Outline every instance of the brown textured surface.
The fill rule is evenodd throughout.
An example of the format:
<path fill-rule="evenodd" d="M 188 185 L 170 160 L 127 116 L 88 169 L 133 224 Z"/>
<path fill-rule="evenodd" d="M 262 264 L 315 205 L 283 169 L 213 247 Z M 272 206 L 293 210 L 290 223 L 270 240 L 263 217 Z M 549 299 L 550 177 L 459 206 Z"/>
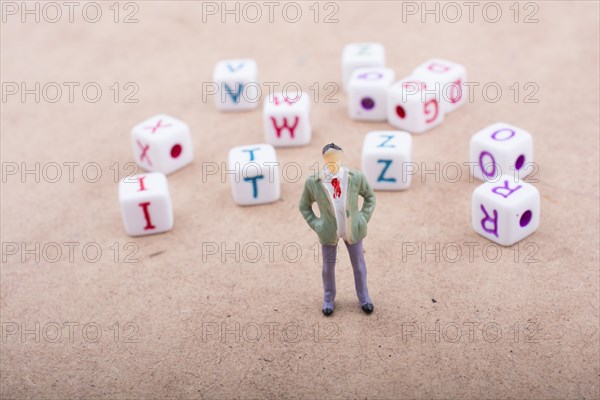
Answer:
<path fill-rule="evenodd" d="M 22 23 L 13 17 L 1 26 L 2 82 L 98 82 L 105 91 L 101 101 L 90 104 L 77 95 L 74 102 L 21 102 L 15 96 L 2 103 L 2 159 L 3 163 L 98 162 L 104 175 L 96 184 L 84 181 L 79 166 L 72 184 L 65 175 L 57 184 L 10 176 L 2 186 L 2 243 L 81 243 L 71 263 L 65 252 L 58 263 L 7 255 L 1 270 L 1 398 L 449 398 L 597 398 L 599 394 L 599 227 L 598 148 L 599 105 L 598 2 L 539 2 L 538 24 L 514 23 L 509 3 L 502 3 L 503 17 L 497 24 L 486 23 L 478 11 L 472 24 L 465 14 L 459 23 L 421 23 L 416 16 L 402 24 L 400 2 L 339 2 L 338 24 L 314 24 L 308 3 L 301 3 L 304 14 L 299 24 L 287 23 L 276 13 L 276 23 L 221 23 L 216 16 L 203 23 L 200 2 L 139 2 L 138 24 L 114 24 L 107 3 L 100 23 L 85 23 L 77 13 L 75 23 Z M 539 231 L 519 245 L 503 250 L 499 262 L 486 261 L 481 251 L 486 242 L 469 227 L 469 200 L 476 183 L 468 181 L 466 166 L 459 183 L 417 179 L 406 193 L 380 193 L 365 245 L 370 291 L 377 310 L 368 318 L 357 308 L 348 256 L 341 251 L 336 312 L 330 320 L 321 316 L 321 269 L 314 259 L 314 236 L 296 210 L 302 184 L 283 181 L 281 202 L 267 206 L 241 209 L 232 204 L 229 186 L 213 176 L 202 182 L 202 162 L 223 162 L 231 146 L 262 141 L 261 113 L 221 114 L 201 99 L 202 82 L 210 79 L 214 63 L 220 58 L 245 56 L 257 59 L 261 81 L 300 83 L 303 88 L 338 80 L 341 49 L 345 42 L 375 40 L 385 43 L 389 64 L 400 78 L 425 59 L 438 55 L 467 65 L 470 82 L 499 82 L 504 94 L 498 103 L 485 102 L 479 89 L 473 101 L 448 117 L 443 125 L 414 139 L 414 160 L 428 164 L 466 161 L 469 135 L 489 123 L 505 120 L 533 132 L 539 172 L 536 176 L 542 196 L 542 221 Z M 157 112 L 171 113 L 190 124 L 196 152 L 195 164 L 168 177 L 177 220 L 171 233 L 140 239 L 127 238 L 122 228 L 111 164 L 130 161 L 129 130 L 135 123 Z M 351 122 L 346 116 L 345 96 L 338 93 L 339 104 L 319 102 L 313 106 L 314 139 L 308 148 L 278 150 L 280 162 L 298 162 L 306 175 L 324 143 L 333 140 L 346 149 L 347 165 L 358 167 L 363 134 L 388 125 Z M 202 261 L 202 243 L 224 243 L 229 249 L 255 242 L 263 247 L 261 262 L 211 256 Z M 402 244 L 411 242 L 432 248 L 458 244 L 464 255 L 458 262 L 415 255 L 403 258 Z M 109 85 L 132 81 L 139 85 L 138 104 L 114 103 Z M 111 244 L 138 243 L 137 263 L 114 262 Z M 233 328 L 239 323 L 241 338 L 237 343 L 233 334 L 203 338 L 203 326 Z M 99 263 L 85 262 L 79 249 L 92 241 L 104 250 Z M 97 344 L 83 338 L 80 327 L 93 321 L 104 330 Z M 303 251 L 299 262 L 287 262 L 280 251 L 285 243 L 297 243 Z M 63 341 L 53 344 L 41 334 L 54 322 L 62 326 Z M 539 103 L 523 103 L 525 82 L 537 82 Z M 433 334 L 402 337 L 410 327 L 433 329 L 440 323 L 439 343 Z M 41 337 L 5 334 L 15 326 L 32 329 L 40 323 Z M 123 328 L 128 321 L 138 326 L 137 343 L 126 343 Z M 299 341 L 284 336 L 283 327 L 292 322 L 303 327 Z M 515 103 L 510 85 L 519 81 L 522 99 Z M 264 242 L 279 242 L 271 261 Z M 71 343 L 65 323 L 79 323 Z M 262 340 L 253 343 L 255 323 L 262 327 Z M 122 335 L 115 342 L 112 325 L 119 322 Z M 492 324 L 501 326 L 503 337 L 494 339 Z M 470 261 L 466 241 L 478 244 Z M 455 323 L 462 328 L 462 337 L 455 343 Z M 271 341 L 267 326 L 278 323 Z M 536 249 L 535 264 L 525 258 Z M 527 328 L 536 342 L 527 342 Z"/>

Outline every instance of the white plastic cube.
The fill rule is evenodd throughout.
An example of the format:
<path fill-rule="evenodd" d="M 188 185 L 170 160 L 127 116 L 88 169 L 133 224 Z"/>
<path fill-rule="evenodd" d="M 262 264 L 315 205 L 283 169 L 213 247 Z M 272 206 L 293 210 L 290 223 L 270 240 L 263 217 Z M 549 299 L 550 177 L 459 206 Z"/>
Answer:
<path fill-rule="evenodd" d="M 174 221 L 172 205 L 166 177 L 163 173 L 155 172 L 123 178 L 119 183 L 119 200 L 125 231 L 132 236 L 140 236 L 164 232 L 170 230 L 173 226 Z"/>
<path fill-rule="evenodd" d="M 133 128 L 131 132 L 131 142 L 134 155 L 134 159 L 139 166 L 147 171 L 160 172 L 165 174 L 169 174 L 183 167 L 192 162 L 193 158 L 193 149 L 189 126 L 182 121 L 176 118 L 163 114 L 159 114 L 144 121 Z"/>
<path fill-rule="evenodd" d="M 519 180 L 515 180 L 513 176 L 504 175 L 496 182 L 485 182 L 475 189 L 472 196 L 472 204 L 471 217 L 473 229 L 479 234 L 492 241 L 505 246 L 510 246 L 535 232 L 539 226 L 540 218 L 540 193 L 533 185 Z"/>
<path fill-rule="evenodd" d="M 269 98 L 265 99 L 263 111 L 263 120 L 265 135 L 265 141 L 270 144 L 277 147 L 286 147 L 307 145 L 310 142 L 312 134 L 310 115 L 311 100 L 307 92 L 301 92 L 295 93 L 290 97 L 283 93 L 274 93 Z"/>
<path fill-rule="evenodd" d="M 380 43 L 352 43 L 344 46 L 342 57 L 342 76 L 344 89 L 347 90 L 347 86 L 350 80 L 351 76 L 355 69 L 362 67 L 385 67 L 385 51 L 384 46 Z"/>
<path fill-rule="evenodd" d="M 362 150 L 362 170 L 367 180 L 374 190 L 402 190 L 410 187 L 412 172 L 412 138 L 409 133 L 400 131 L 374 131 L 367 134 L 364 140 Z"/>
<path fill-rule="evenodd" d="M 280 198 L 280 185 L 279 166 L 274 147 L 269 144 L 254 144 L 256 145 L 239 146 L 230 150 L 228 160 L 228 171 L 236 171 L 231 180 L 231 185 L 234 202 L 239 205 L 254 205 L 275 202 Z"/>
<path fill-rule="evenodd" d="M 256 62 L 251 59 L 230 59 L 219 61 L 215 66 L 213 74 L 213 81 L 216 83 L 218 92 L 214 96 L 216 108 L 221 111 L 239 111 L 253 109 L 257 107 L 259 103 L 261 93 L 258 81 L 258 68 Z"/>
<path fill-rule="evenodd" d="M 348 85 L 348 100 L 349 114 L 352 119 L 360 120 L 383 121 L 387 120 L 387 109 L 386 105 L 388 89 L 395 79 L 395 74 L 393 70 L 386 68 L 372 67 L 374 68 L 359 68 L 354 71 Z"/>
<path fill-rule="evenodd" d="M 430 85 L 432 89 L 440 92 L 440 100 L 442 107 L 444 113 L 449 113 L 465 103 L 468 93 L 464 85 L 467 78 L 467 73 L 466 69 L 463 65 L 443 59 L 431 59 L 415 68 L 413 75 L 426 82 Z"/>
<path fill-rule="evenodd" d="M 530 133 L 522 129 L 506 123 L 495 123 L 481 130 L 473 135 L 470 142 L 470 161 L 475 165 L 472 169 L 474 177 L 481 180 L 495 180 L 501 175 L 505 174 L 522 179 L 534 170 L 533 161 L 533 140 Z"/>
<path fill-rule="evenodd" d="M 395 83 L 388 88 L 387 107 L 387 119 L 390 124 L 399 129 L 407 131 L 411 133 L 420 133 L 430 129 L 442 123 L 444 119 L 444 113 L 440 105 L 438 93 L 433 90 L 429 90 L 428 83 L 416 77 L 409 77 Z"/>

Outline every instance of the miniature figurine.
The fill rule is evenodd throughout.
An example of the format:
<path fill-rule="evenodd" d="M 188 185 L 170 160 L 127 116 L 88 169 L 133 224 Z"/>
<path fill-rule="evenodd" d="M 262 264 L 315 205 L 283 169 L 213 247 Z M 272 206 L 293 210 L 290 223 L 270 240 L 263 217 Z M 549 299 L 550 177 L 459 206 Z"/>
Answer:
<path fill-rule="evenodd" d="M 367 233 L 367 224 L 371 217 L 376 203 L 375 196 L 364 175 L 359 171 L 352 170 L 342 166 L 343 149 L 333 143 L 324 146 L 322 153 L 325 164 L 323 170 L 317 175 L 310 176 L 306 181 L 299 207 L 304 218 L 308 224 L 317 234 L 322 247 L 323 267 L 322 272 L 324 291 L 324 300 L 321 312 L 327 316 L 332 315 L 334 308 L 334 301 L 336 293 L 335 270 L 337 247 L 338 240 L 342 237 L 347 247 L 353 268 L 356 292 L 362 309 L 365 313 L 370 314 L 374 308 L 368 293 L 366 278 L 366 265 L 363 253 L 362 241 Z M 320 213 L 319 219 L 312 210 L 312 204 L 316 202 Z M 361 195 L 364 200 L 362 210 L 358 210 L 358 199 Z"/>

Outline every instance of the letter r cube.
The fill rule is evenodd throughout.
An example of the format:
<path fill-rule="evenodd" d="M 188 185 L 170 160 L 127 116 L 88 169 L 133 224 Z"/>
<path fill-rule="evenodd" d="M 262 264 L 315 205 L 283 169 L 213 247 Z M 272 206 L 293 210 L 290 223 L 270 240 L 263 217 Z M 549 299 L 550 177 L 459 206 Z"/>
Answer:
<path fill-rule="evenodd" d="M 496 182 L 485 182 L 475 189 L 472 196 L 472 204 L 471 217 L 473 229 L 479 234 L 492 241 L 504 246 L 510 246 L 535 232 L 539 226 L 540 220 L 540 195 L 538 190 L 531 184 L 518 180 L 509 175 L 504 175 Z"/>

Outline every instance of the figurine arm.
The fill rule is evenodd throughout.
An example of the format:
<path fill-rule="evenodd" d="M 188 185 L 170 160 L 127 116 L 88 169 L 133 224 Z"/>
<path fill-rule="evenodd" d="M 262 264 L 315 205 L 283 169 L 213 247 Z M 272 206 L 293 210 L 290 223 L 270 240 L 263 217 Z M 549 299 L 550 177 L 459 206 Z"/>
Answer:
<path fill-rule="evenodd" d="M 361 212 L 366 218 L 367 222 L 370 220 L 376 204 L 376 200 L 375 195 L 364 175 L 361 174 L 361 184 L 360 188 L 359 195 L 363 197 L 364 200 L 363 205 Z"/>
<path fill-rule="evenodd" d="M 300 199 L 299 208 L 304 218 L 308 224 L 313 230 L 316 222 L 318 218 L 317 218 L 312 209 L 312 205 L 315 201 L 313 194 L 311 189 L 309 180 L 305 181 L 304 189 L 302 195 Z"/>

